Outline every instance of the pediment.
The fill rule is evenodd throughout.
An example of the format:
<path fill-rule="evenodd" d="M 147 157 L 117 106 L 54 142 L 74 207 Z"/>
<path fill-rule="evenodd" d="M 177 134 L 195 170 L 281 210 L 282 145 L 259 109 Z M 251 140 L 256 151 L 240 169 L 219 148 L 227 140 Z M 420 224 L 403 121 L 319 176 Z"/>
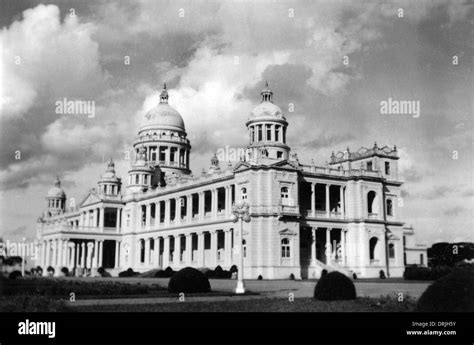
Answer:
<path fill-rule="evenodd" d="M 242 170 L 244 170 L 250 167 L 250 164 L 244 161 L 240 161 L 234 166 L 233 170 L 234 172 Z"/>
<path fill-rule="evenodd" d="M 296 232 L 287 228 L 284 229 L 280 231 L 279 232 L 280 236 L 296 236 L 297 234 Z"/>
<path fill-rule="evenodd" d="M 93 191 L 89 192 L 80 204 L 80 207 L 84 207 L 88 205 L 94 204 L 102 201 Z"/>
<path fill-rule="evenodd" d="M 291 169 L 295 169 L 299 170 L 300 168 L 297 164 L 296 162 L 291 161 L 287 160 L 283 160 L 276 163 L 272 164 L 273 167 L 277 167 Z"/>

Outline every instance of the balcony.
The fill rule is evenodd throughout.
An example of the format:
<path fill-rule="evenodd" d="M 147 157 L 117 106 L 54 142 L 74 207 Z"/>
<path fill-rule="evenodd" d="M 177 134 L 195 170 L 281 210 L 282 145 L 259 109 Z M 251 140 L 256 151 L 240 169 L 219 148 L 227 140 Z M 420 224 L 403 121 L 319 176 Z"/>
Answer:
<path fill-rule="evenodd" d="M 378 218 L 378 214 L 376 213 L 368 213 L 368 219 L 375 220 L 379 219 Z"/>
<path fill-rule="evenodd" d="M 300 215 L 299 210 L 299 206 L 293 206 L 282 204 L 281 203 L 278 207 L 278 212 L 280 216 L 298 216 Z"/>

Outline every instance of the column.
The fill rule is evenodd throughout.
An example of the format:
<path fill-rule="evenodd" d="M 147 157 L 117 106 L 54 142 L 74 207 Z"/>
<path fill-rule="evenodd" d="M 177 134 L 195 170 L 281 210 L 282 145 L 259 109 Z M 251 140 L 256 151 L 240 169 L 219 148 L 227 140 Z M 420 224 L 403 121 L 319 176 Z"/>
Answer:
<path fill-rule="evenodd" d="M 329 265 L 330 261 L 331 251 L 330 233 L 331 229 L 330 228 L 326 228 L 326 242 L 325 249 L 326 265 Z"/>
<path fill-rule="evenodd" d="M 71 257 L 70 262 L 71 272 L 73 268 L 74 269 L 76 261 L 76 247 L 75 243 L 71 243 L 70 247 L 71 251 Z"/>
<path fill-rule="evenodd" d="M 57 265 L 58 267 L 62 267 L 62 257 L 63 247 L 63 243 L 62 239 L 58 239 L 58 256 Z"/>
<path fill-rule="evenodd" d="M 317 216 L 314 214 L 316 213 L 315 210 L 315 185 L 316 185 L 315 183 L 311 183 L 311 213 L 312 217 L 313 217 Z"/>
<path fill-rule="evenodd" d="M 160 264 L 160 237 L 156 237 L 155 240 L 155 263 L 156 267 L 163 267 Z"/>
<path fill-rule="evenodd" d="M 232 255 L 231 238 L 231 231 L 232 230 L 228 229 L 224 232 L 225 239 L 224 237 L 224 251 L 225 259 L 224 257 L 225 265 L 226 267 L 230 267 L 232 262 L 232 258 L 231 253 Z"/>
<path fill-rule="evenodd" d="M 96 269 L 97 267 L 98 269 L 98 242 L 96 239 L 94 242 L 93 253 L 92 268 Z"/>
<path fill-rule="evenodd" d="M 79 242 L 78 244 L 77 242 L 75 252 L 76 256 L 75 260 L 76 266 L 75 264 L 76 270 L 76 276 L 78 272 L 77 268 L 78 269 L 80 266 L 80 251 L 81 247 Z"/>
<path fill-rule="evenodd" d="M 192 234 L 186 234 L 186 247 L 185 258 L 185 262 L 186 266 L 190 266 L 192 263 Z"/>
<path fill-rule="evenodd" d="M 147 204 L 146 207 L 146 214 L 145 225 L 147 230 L 149 230 L 151 225 L 151 204 Z"/>
<path fill-rule="evenodd" d="M 52 262 L 51 266 L 56 267 L 57 265 L 57 240 L 53 240 L 53 255 Z"/>
<path fill-rule="evenodd" d="M 150 238 L 146 238 L 145 241 L 145 252 L 144 265 L 147 266 L 150 264 Z"/>
<path fill-rule="evenodd" d="M 174 263 L 175 266 L 179 266 L 180 262 L 180 253 L 181 241 L 181 237 L 180 235 L 176 235 L 175 237 L 174 235 L 174 255 L 173 259 Z"/>
<path fill-rule="evenodd" d="M 181 197 L 177 197 L 175 203 L 176 207 L 175 214 L 175 222 L 180 223 L 181 221 Z"/>
<path fill-rule="evenodd" d="M 100 241 L 99 242 L 99 249 L 98 253 L 99 255 L 98 262 L 98 266 L 101 267 L 102 267 L 103 263 L 103 243 L 104 241 L 102 240 Z"/>
<path fill-rule="evenodd" d="M 186 215 L 187 221 L 191 221 L 192 217 L 192 193 L 191 195 L 187 195 L 187 211 Z"/>
<path fill-rule="evenodd" d="M 340 206 L 341 210 L 340 211 L 342 219 L 346 218 L 345 217 L 344 208 L 344 192 L 343 188 L 344 188 L 341 184 L 340 189 Z"/>
<path fill-rule="evenodd" d="M 93 211 L 93 215 L 92 220 L 93 218 L 93 222 L 92 226 L 94 227 L 97 227 L 98 225 L 98 210 L 96 207 Z"/>
<path fill-rule="evenodd" d="M 158 228 L 160 227 L 161 211 L 161 202 L 157 202 L 155 205 L 155 212 L 156 218 L 155 223 L 155 227 Z"/>
<path fill-rule="evenodd" d="M 346 229 L 341 229 L 341 249 L 342 265 L 345 266 L 346 264 Z"/>
<path fill-rule="evenodd" d="M 170 222 L 170 201 L 168 198 L 165 202 L 165 226 L 168 226 Z"/>
<path fill-rule="evenodd" d="M 330 188 L 330 184 L 326 184 L 326 217 L 329 218 L 330 218 Z"/>
<path fill-rule="evenodd" d="M 85 242 L 82 242 L 81 245 L 81 261 L 80 266 L 81 268 L 85 268 L 85 255 L 86 251 Z"/>
<path fill-rule="evenodd" d="M 214 230 L 210 232 L 211 236 L 211 267 L 212 269 L 216 267 L 217 265 L 217 232 L 218 231 Z"/>
<path fill-rule="evenodd" d="M 204 219 L 204 200 L 205 200 L 204 196 L 204 192 L 199 192 L 198 196 L 199 194 L 198 216 L 199 219 Z"/>
<path fill-rule="evenodd" d="M 213 218 L 217 218 L 217 214 L 218 196 L 217 189 L 212 189 L 211 192 L 211 213 Z"/>
<path fill-rule="evenodd" d="M 164 242 L 163 261 L 163 268 L 167 268 L 169 266 L 170 248 L 170 240 L 169 236 L 165 236 L 164 238 Z"/>
<path fill-rule="evenodd" d="M 312 235 L 311 252 L 311 264 L 314 265 L 316 264 L 317 257 L 316 256 L 316 232 L 317 228 L 312 228 Z"/>
<path fill-rule="evenodd" d="M 103 228 L 104 226 L 104 209 L 105 208 L 101 207 L 99 213 L 99 228 Z"/>
<path fill-rule="evenodd" d="M 170 152 L 171 148 L 170 146 L 166 146 L 165 157 L 166 164 L 169 165 L 170 163 Z"/>
<path fill-rule="evenodd" d="M 117 232 L 120 232 L 121 224 L 121 210 L 122 210 L 121 208 L 117 208 L 117 213 L 116 224 L 116 228 Z"/>
<path fill-rule="evenodd" d="M 225 186 L 225 211 L 226 219 L 230 214 L 231 209 L 230 194 L 230 186 Z"/>
<path fill-rule="evenodd" d="M 117 241 L 115 243 L 115 253 L 114 264 L 114 268 L 116 268 L 120 267 L 119 261 L 120 255 L 119 250 L 120 252 L 120 243 L 121 242 Z"/>
<path fill-rule="evenodd" d="M 86 268 L 90 268 L 92 267 L 93 259 L 93 251 L 94 243 L 92 242 L 88 242 L 87 245 L 87 253 Z"/>
<path fill-rule="evenodd" d="M 205 254 L 204 247 L 204 234 L 203 232 L 198 234 L 198 267 L 203 267 L 204 265 L 204 252 Z"/>

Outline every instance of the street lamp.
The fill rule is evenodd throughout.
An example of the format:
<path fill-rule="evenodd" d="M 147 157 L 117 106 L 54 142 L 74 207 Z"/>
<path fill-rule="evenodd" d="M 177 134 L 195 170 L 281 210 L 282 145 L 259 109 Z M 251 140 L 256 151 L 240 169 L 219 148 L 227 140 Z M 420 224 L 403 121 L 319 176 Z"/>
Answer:
<path fill-rule="evenodd" d="M 245 293 L 245 288 L 243 280 L 244 255 L 243 250 L 243 222 L 250 222 L 251 218 L 249 212 L 249 204 L 243 201 L 241 201 L 233 205 L 231 218 L 234 223 L 238 222 L 240 219 L 240 230 L 239 234 L 237 238 L 239 245 L 239 262 L 237 274 L 237 285 L 235 290 L 236 294 L 241 294 Z"/>

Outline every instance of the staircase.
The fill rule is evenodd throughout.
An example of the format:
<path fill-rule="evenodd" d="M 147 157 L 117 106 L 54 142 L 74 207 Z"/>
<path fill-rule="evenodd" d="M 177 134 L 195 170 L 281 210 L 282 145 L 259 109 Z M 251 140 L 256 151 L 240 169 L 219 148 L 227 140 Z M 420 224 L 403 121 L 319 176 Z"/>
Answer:
<path fill-rule="evenodd" d="M 314 263 L 312 263 L 312 267 L 315 263 L 316 266 L 318 277 L 320 277 L 321 273 L 324 269 L 328 272 L 337 271 L 343 274 L 352 279 L 353 273 L 354 272 L 340 265 L 336 262 L 331 260 L 329 265 L 324 263 L 323 262 L 316 259 Z"/>

